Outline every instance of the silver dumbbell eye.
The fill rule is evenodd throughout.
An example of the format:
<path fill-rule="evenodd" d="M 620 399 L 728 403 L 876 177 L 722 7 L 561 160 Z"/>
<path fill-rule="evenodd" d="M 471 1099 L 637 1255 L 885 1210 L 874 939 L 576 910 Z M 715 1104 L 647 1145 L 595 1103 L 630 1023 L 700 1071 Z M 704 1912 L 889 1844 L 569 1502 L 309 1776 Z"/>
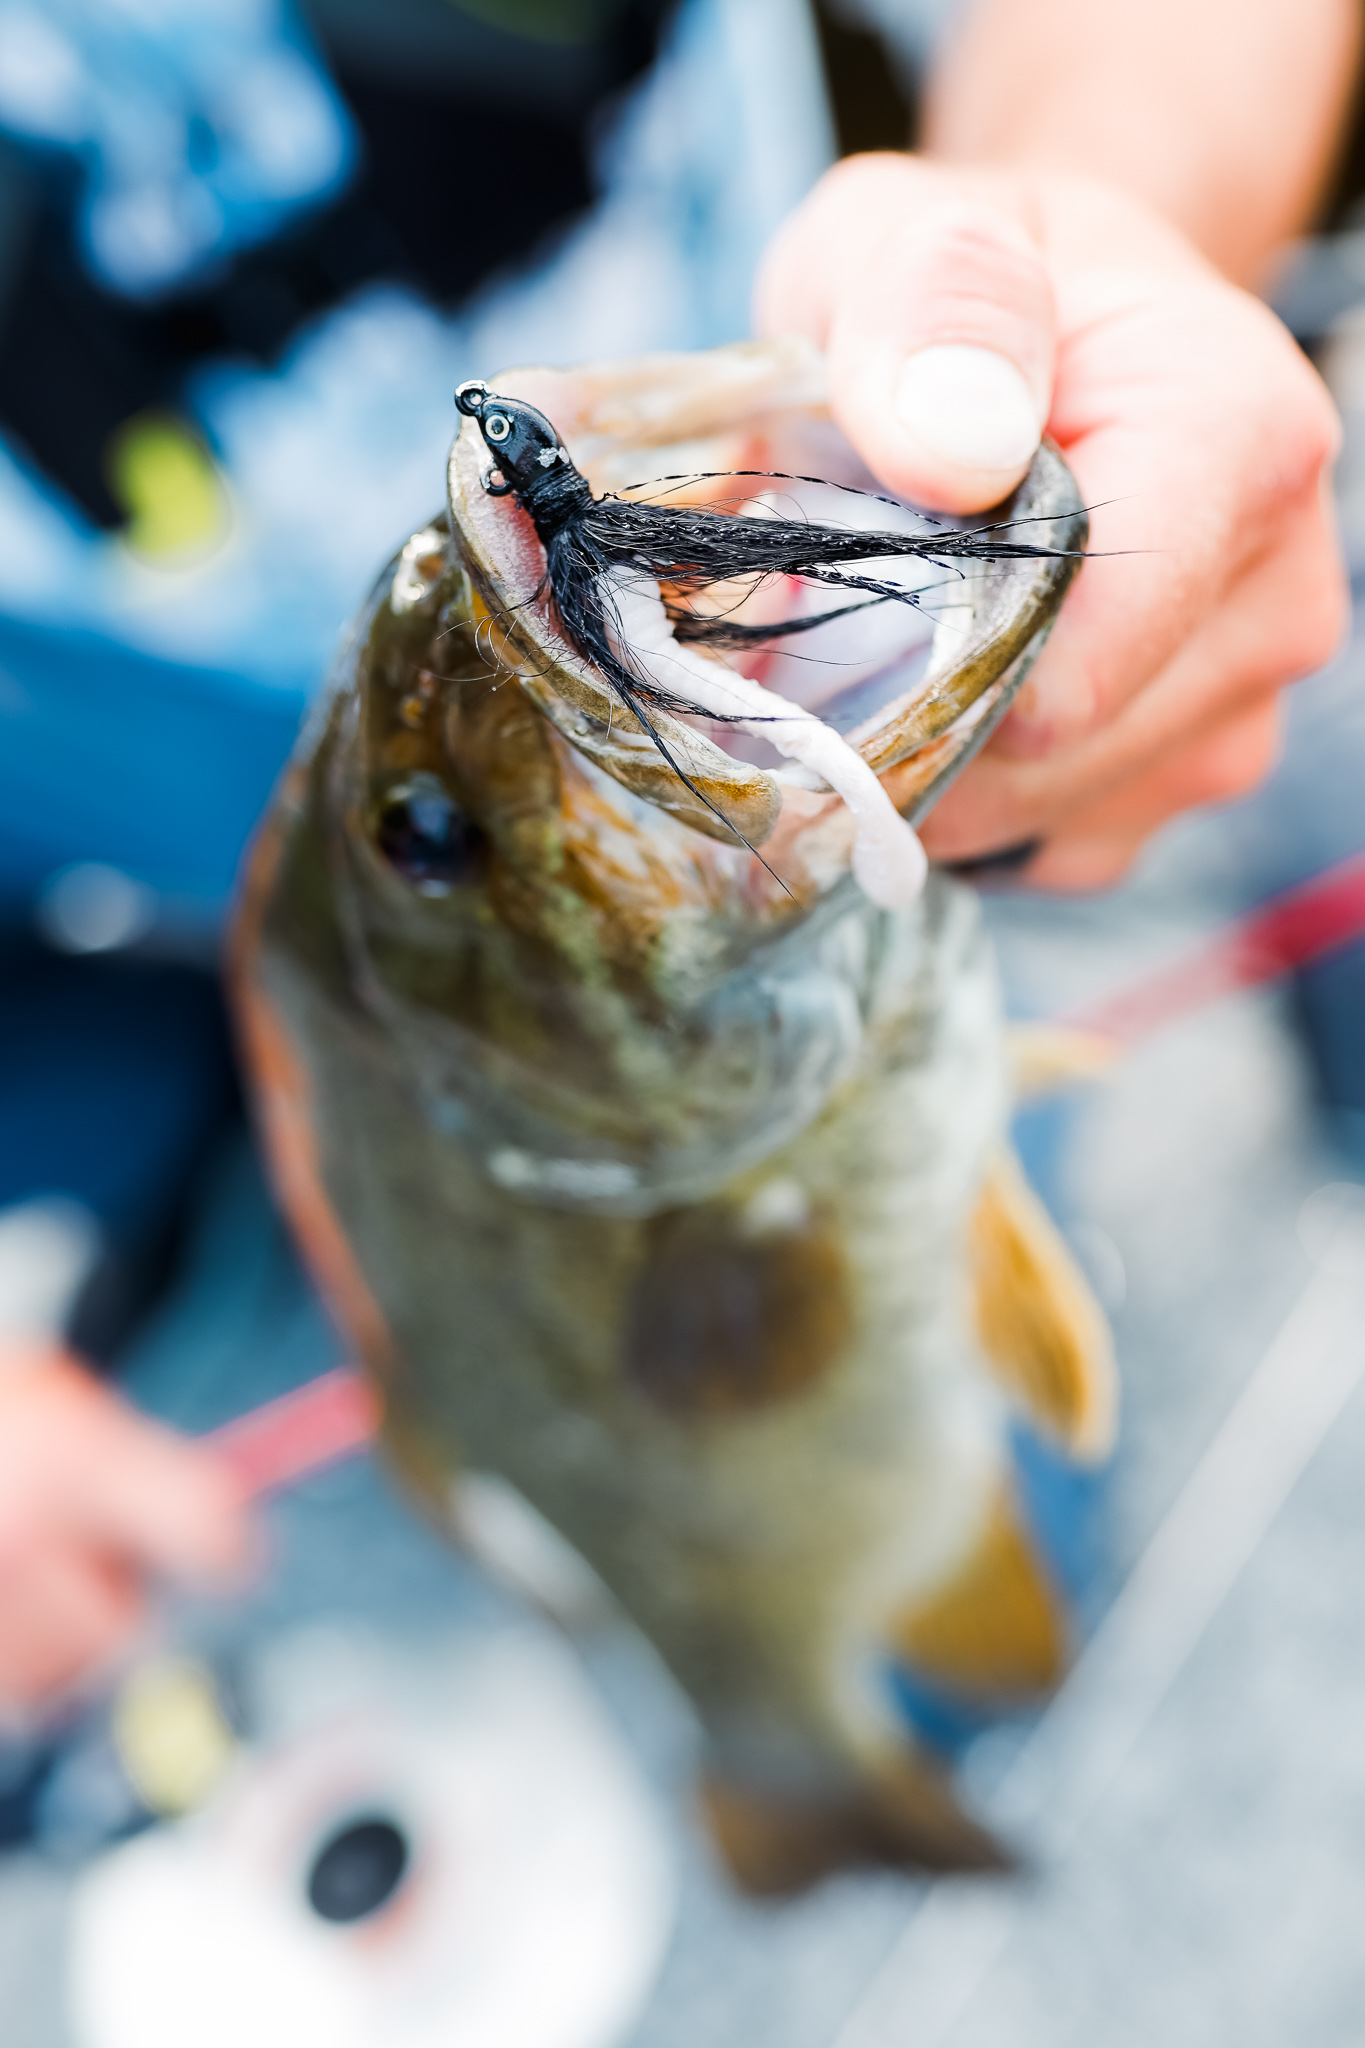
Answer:
<path fill-rule="evenodd" d="M 503 413 L 494 413 L 487 416 L 483 424 L 485 436 L 489 441 L 500 442 L 506 440 L 511 431 L 511 422 Z"/>

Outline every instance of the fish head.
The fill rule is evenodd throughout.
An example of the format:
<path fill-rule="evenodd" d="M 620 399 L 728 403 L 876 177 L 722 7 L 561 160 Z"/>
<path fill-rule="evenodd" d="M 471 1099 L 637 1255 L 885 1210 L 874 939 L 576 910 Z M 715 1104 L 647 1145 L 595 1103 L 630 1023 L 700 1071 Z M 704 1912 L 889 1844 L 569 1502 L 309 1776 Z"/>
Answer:
<path fill-rule="evenodd" d="M 856 823 L 825 775 L 784 764 L 792 723 L 773 748 L 755 740 L 752 718 L 696 715 L 699 664 L 723 698 L 736 673 L 831 723 L 905 818 L 917 823 L 993 732 L 1039 653 L 1084 549 L 1086 515 L 1064 460 L 1045 442 L 1015 499 L 984 523 L 985 535 L 963 535 L 884 495 L 829 416 L 823 360 L 807 342 L 791 337 L 686 356 L 656 356 L 565 371 L 521 370 L 460 386 L 456 404 L 466 417 L 447 465 L 451 528 L 520 682 L 573 746 L 619 782 L 709 838 L 742 847 L 751 859 L 741 885 L 770 922 L 786 921 L 844 883 L 855 862 Z M 679 684 L 649 706 L 608 679 L 563 632 L 552 581 L 564 575 L 564 555 L 552 545 L 573 512 L 601 497 L 681 509 L 748 510 L 767 484 L 767 511 L 795 512 L 803 524 L 896 531 L 897 559 L 855 558 L 868 585 L 833 591 L 823 570 L 709 586 L 699 608 L 747 646 L 704 663 L 682 537 L 678 590 L 660 589 L 689 618 L 688 647 L 665 654 L 663 677 Z M 909 601 L 885 602 L 890 587 Z"/>
<path fill-rule="evenodd" d="M 768 469 L 789 448 L 807 471 L 823 456 L 799 438 L 822 418 L 808 355 L 766 347 L 575 373 L 520 373 L 460 392 L 465 421 L 450 457 L 450 512 L 414 536 L 379 582 L 331 699 L 329 737 L 310 768 L 352 989 L 383 1028 L 437 1127 L 465 1140 L 502 1184 L 575 1205 L 638 1213 L 702 1195 L 806 1127 L 857 1061 L 890 945 L 884 923 L 849 878 L 852 833 L 845 805 L 829 789 L 745 756 L 699 725 L 658 712 L 647 730 L 559 631 L 532 494 L 513 483 L 562 471 L 609 489 L 649 468 Z M 904 812 L 913 809 L 990 726 L 1056 608 L 1058 578 L 1031 564 L 1002 595 L 969 585 L 970 617 L 942 661 L 850 735 Z M 1065 467 L 1051 457 L 1040 487 L 1066 505 Z"/>

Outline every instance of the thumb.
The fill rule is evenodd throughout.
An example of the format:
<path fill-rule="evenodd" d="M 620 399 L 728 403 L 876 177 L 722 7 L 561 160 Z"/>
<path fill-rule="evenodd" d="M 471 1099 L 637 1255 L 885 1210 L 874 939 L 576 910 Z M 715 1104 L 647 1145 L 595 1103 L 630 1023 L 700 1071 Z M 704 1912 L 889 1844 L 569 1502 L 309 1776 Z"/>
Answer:
<path fill-rule="evenodd" d="M 883 176 L 859 194 L 861 214 L 841 237 L 838 210 L 810 204 L 780 238 L 762 285 L 758 309 L 765 328 L 798 326 L 824 347 L 829 365 L 831 410 L 853 445 L 879 478 L 915 502 L 952 513 L 976 513 L 997 503 L 1020 482 L 1036 450 L 1050 407 L 1055 351 L 1053 298 L 1041 251 L 1015 213 L 988 198 L 942 194 L 920 176 L 903 183 Z"/>

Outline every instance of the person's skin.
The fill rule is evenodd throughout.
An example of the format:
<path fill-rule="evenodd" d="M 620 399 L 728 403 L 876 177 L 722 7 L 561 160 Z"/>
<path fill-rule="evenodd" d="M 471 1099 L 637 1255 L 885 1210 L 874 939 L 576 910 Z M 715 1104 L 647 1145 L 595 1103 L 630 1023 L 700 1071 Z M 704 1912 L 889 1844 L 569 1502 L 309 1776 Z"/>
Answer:
<path fill-rule="evenodd" d="M 1117 881 L 1155 827 L 1188 806 L 1240 796 L 1262 778 L 1277 756 L 1280 690 L 1328 659 L 1344 631 L 1346 597 L 1326 489 L 1338 428 L 1325 390 L 1286 332 L 1242 286 L 1265 278 L 1286 238 L 1310 221 L 1332 162 L 1357 71 L 1361 27 L 1355 0 L 1156 0 L 1138 11 L 1096 7 L 1093 0 L 978 0 L 928 90 L 926 155 L 851 158 L 832 170 L 774 239 L 755 301 L 760 331 L 803 330 L 828 352 L 835 416 L 885 483 L 924 504 L 963 514 L 990 508 L 1020 479 L 1043 426 L 1065 451 L 1092 512 L 1091 551 L 1047 649 L 1000 732 L 926 822 L 925 843 L 937 859 L 963 862 L 1032 840 L 1043 844 L 1023 873 L 1033 886 L 1088 889 Z"/>
<path fill-rule="evenodd" d="M 247 1561 L 248 1531 L 242 1493 L 226 1461 L 138 1415 L 59 1346 L 39 1340 L 0 1339 L 0 1729 L 96 1678 L 123 1654 L 146 1616 L 149 1584 L 160 1579 L 185 1583 L 222 1583 L 236 1575 Z"/>

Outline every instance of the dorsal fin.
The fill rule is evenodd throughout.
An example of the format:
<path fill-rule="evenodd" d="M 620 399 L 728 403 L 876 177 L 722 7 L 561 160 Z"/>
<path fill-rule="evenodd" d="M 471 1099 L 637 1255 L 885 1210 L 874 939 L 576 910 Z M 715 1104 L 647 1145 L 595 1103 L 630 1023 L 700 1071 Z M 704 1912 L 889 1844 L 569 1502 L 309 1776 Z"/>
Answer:
<path fill-rule="evenodd" d="M 1110 1334 L 1102 1312 L 1062 1238 L 1010 1152 L 1001 1151 L 988 1170 L 969 1229 L 979 1337 L 1001 1383 L 1031 1419 L 1079 1459 L 1099 1460 L 1111 1449 L 1116 1421 L 1117 1383 Z"/>
<path fill-rule="evenodd" d="M 1021 1700 L 1049 1691 L 1059 1682 L 1068 1660 L 1068 1632 L 1062 1604 L 1023 1525 L 1012 1490 L 1001 1487 L 975 1545 L 948 1580 L 896 1619 L 890 1646 L 918 1676 L 954 1695 L 1000 1702 Z"/>

